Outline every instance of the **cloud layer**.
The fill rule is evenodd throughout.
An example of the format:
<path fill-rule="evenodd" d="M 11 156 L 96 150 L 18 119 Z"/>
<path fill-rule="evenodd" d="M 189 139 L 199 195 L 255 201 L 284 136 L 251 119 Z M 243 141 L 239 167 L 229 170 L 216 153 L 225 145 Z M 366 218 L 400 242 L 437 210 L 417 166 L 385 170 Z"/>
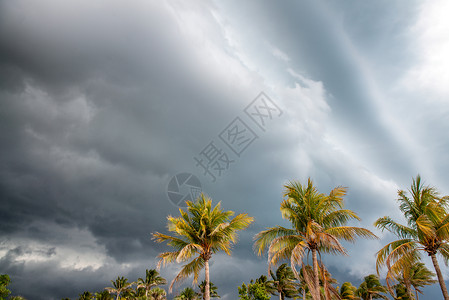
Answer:
<path fill-rule="evenodd" d="M 373 230 L 372 222 L 386 214 L 400 218 L 395 201 L 397 188 L 406 189 L 417 172 L 444 194 L 449 193 L 447 177 L 449 116 L 446 58 L 448 24 L 438 3 L 398 2 L 394 4 L 384 1 L 370 3 L 348 2 L 237 2 L 127 1 L 24 1 L 0 2 L 0 196 L 2 207 L 0 214 L 0 271 L 11 275 L 13 292 L 34 299 L 74 298 L 85 290 L 98 291 L 119 275 L 135 280 L 156 265 L 156 255 L 167 248 L 150 240 L 150 232 L 166 230 L 166 215 L 177 215 L 177 208 L 166 196 L 168 181 L 177 173 L 188 172 L 198 177 L 205 192 L 228 209 L 253 215 L 256 221 L 240 238 L 232 257 L 217 254 L 211 267 L 212 279 L 224 299 L 235 299 L 238 285 L 267 272 L 265 258 L 257 258 L 252 249 L 252 235 L 266 227 L 284 223 L 279 212 L 283 184 L 292 179 L 303 181 L 311 176 L 323 193 L 338 185 L 348 186 L 347 206 L 361 216 L 363 226 Z M 378 241 L 360 241 L 348 247 L 350 258 L 325 257 L 330 270 L 341 283 L 349 279 L 357 286 L 365 275 L 375 272 L 374 254 L 390 237 L 377 232 L 384 238 Z M 213 181 L 194 160 L 212 142 L 234 162 Z M 230 150 L 219 134 L 238 117 L 258 137 L 238 155 Z M 275 114 L 260 128 L 244 110 L 261 92 L 265 93 L 283 114 Z M 160 272 L 170 281 L 180 266 L 170 266 Z M 437 286 L 426 289 L 425 300 L 440 295 Z"/>

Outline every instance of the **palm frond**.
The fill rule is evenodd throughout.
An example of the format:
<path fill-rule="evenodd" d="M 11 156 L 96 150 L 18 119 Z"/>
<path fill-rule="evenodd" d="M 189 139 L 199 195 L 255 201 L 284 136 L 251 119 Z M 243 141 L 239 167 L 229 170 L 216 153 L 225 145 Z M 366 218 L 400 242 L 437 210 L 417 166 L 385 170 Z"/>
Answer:
<path fill-rule="evenodd" d="M 281 226 L 277 226 L 275 227 L 269 228 L 256 234 L 254 238 L 255 242 L 254 246 L 255 246 L 258 255 L 261 256 L 270 246 L 270 245 L 275 238 L 283 236 L 288 236 L 295 235 L 296 231 L 292 229 L 288 229 Z"/>
<path fill-rule="evenodd" d="M 345 240 L 351 242 L 355 242 L 355 237 L 372 238 L 377 239 L 378 237 L 373 233 L 369 230 L 364 228 L 359 227 L 347 226 L 340 226 L 338 227 L 333 227 L 328 229 L 327 228 L 325 232 L 332 235 L 337 238 Z"/>
<path fill-rule="evenodd" d="M 183 280 L 193 274 L 194 274 L 194 277 L 193 284 L 197 283 L 198 279 L 199 273 L 203 267 L 204 267 L 205 263 L 204 259 L 200 256 L 193 260 L 189 263 L 183 266 L 181 270 L 177 275 L 172 281 L 169 287 L 169 293 L 171 293 L 173 288 L 174 284 Z"/>
<path fill-rule="evenodd" d="M 405 238 L 410 238 L 416 236 L 416 235 L 415 231 L 411 228 L 398 223 L 393 220 L 389 217 L 385 216 L 379 219 L 373 224 L 377 227 L 383 231 L 385 229 L 394 234 L 400 238 L 404 239 Z"/>

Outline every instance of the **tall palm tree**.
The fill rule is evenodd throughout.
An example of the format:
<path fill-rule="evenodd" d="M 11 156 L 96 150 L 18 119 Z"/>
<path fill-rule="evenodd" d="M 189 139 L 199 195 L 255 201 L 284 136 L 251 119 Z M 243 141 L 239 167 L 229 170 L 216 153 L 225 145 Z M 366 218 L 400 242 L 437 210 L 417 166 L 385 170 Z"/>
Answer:
<path fill-rule="evenodd" d="M 294 273 L 298 277 L 295 267 L 301 265 L 305 254 L 311 252 L 313 264 L 313 277 L 309 285 L 310 291 L 314 299 L 320 299 L 319 274 L 318 257 L 321 253 L 346 254 L 344 247 L 340 244 L 339 239 L 353 242 L 357 236 L 369 238 L 377 237 L 371 231 L 358 227 L 346 226 L 347 222 L 354 219 L 360 220 L 358 216 L 351 210 L 344 209 L 343 197 L 346 193 L 346 187 L 336 187 L 327 195 L 319 192 L 309 177 L 307 186 L 295 181 L 285 185 L 284 196 L 285 198 L 281 204 L 282 217 L 290 221 L 292 229 L 279 226 L 273 227 L 258 233 L 255 237 L 255 244 L 260 256 L 268 248 L 268 256 L 269 268 L 284 259 L 289 259 Z"/>
<path fill-rule="evenodd" d="M 180 294 L 173 299 L 175 300 L 199 300 L 199 296 L 191 287 L 187 287 L 183 290 L 182 290 Z"/>
<path fill-rule="evenodd" d="M 350 300 L 361 299 L 357 296 L 356 295 L 356 290 L 358 289 L 349 282 L 344 282 L 340 288 L 339 294 L 341 299 L 344 300 Z"/>
<path fill-rule="evenodd" d="M 209 286 L 210 296 L 212 298 L 220 298 L 220 297 L 217 292 L 217 287 L 211 282 L 209 282 Z M 204 279 L 198 286 L 199 290 L 200 290 L 199 294 L 203 300 L 205 299 L 205 292 L 206 282 Z"/>
<path fill-rule="evenodd" d="M 152 235 L 158 243 L 165 242 L 176 250 L 169 252 L 164 252 L 159 255 L 160 260 L 158 265 L 174 262 L 184 262 L 196 255 L 199 255 L 184 266 L 171 283 L 169 290 L 171 292 L 174 283 L 184 279 L 193 273 L 194 275 L 194 283 L 197 282 L 200 270 L 204 268 L 206 285 L 205 292 L 205 299 L 210 300 L 210 295 L 209 284 L 210 280 L 209 271 L 209 261 L 212 255 L 221 250 L 230 256 L 231 252 L 231 246 L 236 243 L 237 232 L 246 228 L 253 222 L 253 218 L 245 214 L 240 214 L 231 219 L 234 214 L 234 211 L 222 211 L 220 202 L 212 208 L 212 200 L 201 193 L 196 202 L 187 201 L 187 211 L 180 210 L 181 217 L 168 216 L 168 229 L 175 234 L 172 236 L 156 232 Z"/>
<path fill-rule="evenodd" d="M 381 284 L 379 279 L 376 275 L 372 274 L 365 277 L 364 280 L 356 291 L 356 295 L 360 296 L 362 300 L 369 300 L 381 298 L 382 299 L 388 299 L 385 295 L 381 295 L 387 292 L 387 288 Z"/>
<path fill-rule="evenodd" d="M 270 270 L 270 274 L 272 278 L 271 283 L 274 288 L 275 292 L 274 294 L 278 294 L 280 300 L 284 300 L 285 297 L 292 298 L 298 295 L 297 290 L 298 285 L 295 281 L 295 276 L 291 268 L 285 263 L 278 267 L 275 273 Z"/>
<path fill-rule="evenodd" d="M 168 282 L 164 278 L 160 276 L 157 270 L 153 269 L 149 270 L 147 268 L 145 278 L 139 278 L 137 282 L 137 288 L 141 288 L 145 289 L 145 297 L 149 297 L 148 296 L 150 289 L 159 285 L 164 285 Z"/>
<path fill-rule="evenodd" d="M 413 181 L 410 190 L 411 198 L 408 197 L 405 191 L 399 189 L 398 194 L 399 208 L 403 213 L 407 221 L 407 226 L 396 222 L 387 216 L 378 219 L 374 225 L 383 230 L 387 230 L 396 235 L 399 239 L 388 244 L 380 250 L 377 254 L 376 266 L 378 271 L 381 266 L 387 265 L 389 272 L 397 274 L 402 270 L 411 266 L 411 263 L 419 260 L 420 256 L 419 251 L 424 251 L 430 256 L 435 269 L 444 299 L 449 300 L 449 295 L 435 254 L 440 254 L 447 261 L 449 258 L 449 247 L 448 243 L 449 233 L 449 215 L 447 212 L 447 206 L 449 198 L 447 196 L 440 198 L 435 188 L 428 186 L 424 186 L 419 175 Z"/>
<path fill-rule="evenodd" d="M 116 294 L 116 300 L 120 299 L 120 294 L 123 293 L 128 292 L 132 290 L 132 286 L 135 282 L 128 282 L 128 279 L 123 277 L 119 277 L 114 281 L 111 280 L 113 287 L 107 287 L 105 288 L 108 292 L 112 294 Z"/>

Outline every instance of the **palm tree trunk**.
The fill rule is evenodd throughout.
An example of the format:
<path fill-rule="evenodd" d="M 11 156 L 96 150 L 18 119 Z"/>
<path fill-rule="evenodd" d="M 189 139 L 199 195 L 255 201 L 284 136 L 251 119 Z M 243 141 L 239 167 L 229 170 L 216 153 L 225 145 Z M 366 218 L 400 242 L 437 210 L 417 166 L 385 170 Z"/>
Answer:
<path fill-rule="evenodd" d="M 416 300 L 419 300 L 418 293 L 417 289 L 415 287 Z"/>
<path fill-rule="evenodd" d="M 315 299 L 320 300 L 320 296 L 319 277 L 318 264 L 317 255 L 317 251 L 316 249 L 312 249 L 313 268 L 314 276 L 314 284 L 312 296 Z"/>
<path fill-rule="evenodd" d="M 303 300 L 306 300 L 306 292 L 304 288 L 303 293 Z"/>
<path fill-rule="evenodd" d="M 279 292 L 279 300 L 283 300 L 282 294 L 283 293 Z"/>
<path fill-rule="evenodd" d="M 449 300 L 449 296 L 441 271 L 436 258 L 435 254 L 430 254 L 435 270 L 437 274 L 438 280 L 445 300 Z"/>
<path fill-rule="evenodd" d="M 205 300 L 210 300 L 210 288 L 209 284 L 210 280 L 209 273 L 209 260 L 206 260 L 205 263 L 205 290 L 204 294 L 205 296 Z"/>

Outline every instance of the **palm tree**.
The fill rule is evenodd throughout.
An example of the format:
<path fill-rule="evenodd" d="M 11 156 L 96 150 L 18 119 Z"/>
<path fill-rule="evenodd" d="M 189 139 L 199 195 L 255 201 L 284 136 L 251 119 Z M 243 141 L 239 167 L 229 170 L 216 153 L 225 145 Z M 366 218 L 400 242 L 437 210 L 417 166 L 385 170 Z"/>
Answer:
<path fill-rule="evenodd" d="M 414 300 L 414 298 L 410 296 L 409 292 L 408 292 L 407 288 L 404 284 L 400 283 L 394 286 L 395 292 L 395 294 L 390 292 L 395 300 Z"/>
<path fill-rule="evenodd" d="M 152 288 L 149 292 L 149 295 L 151 300 L 162 300 L 166 299 L 166 291 L 163 289 L 158 287 L 154 287 L 156 288 Z"/>
<path fill-rule="evenodd" d="M 424 286 L 433 284 L 437 282 L 437 280 L 434 280 L 435 273 L 431 272 L 425 265 L 425 264 L 420 262 L 413 265 L 410 270 L 410 275 L 408 279 L 409 284 L 414 287 L 416 298 L 416 300 L 420 299 L 419 298 L 418 293 L 419 293 L 423 294 L 422 290 L 418 289 L 421 287 L 425 287 Z M 404 282 L 407 279 L 403 279 Z"/>
<path fill-rule="evenodd" d="M 231 252 L 231 246 L 236 243 L 237 232 L 246 228 L 253 222 L 253 218 L 245 214 L 240 214 L 231 219 L 230 218 L 234 215 L 234 211 L 222 211 L 220 202 L 212 208 L 212 200 L 203 194 L 201 194 L 196 202 L 187 201 L 187 212 L 180 209 L 181 217 L 168 216 L 168 229 L 176 236 L 171 236 L 157 232 L 152 235 L 158 243 L 165 242 L 176 250 L 162 253 L 158 256 L 160 259 L 158 269 L 162 263 L 181 262 L 187 261 L 195 255 L 199 255 L 190 262 L 186 264 L 174 279 L 171 284 L 169 289 L 170 293 L 174 283 L 184 279 L 193 273 L 194 275 L 194 283 L 197 282 L 200 270 L 204 267 L 206 284 L 205 291 L 205 299 L 210 300 L 209 281 L 210 283 L 209 268 L 209 261 L 212 255 L 221 250 L 230 256 Z"/>
<path fill-rule="evenodd" d="M 360 299 L 360 298 L 356 296 L 356 290 L 358 289 L 349 282 L 344 282 L 340 288 L 339 294 L 341 299 L 344 300 L 351 300 Z"/>
<path fill-rule="evenodd" d="M 121 298 L 125 299 L 140 300 L 146 300 L 149 298 L 145 296 L 145 292 L 146 292 L 144 288 L 140 288 L 136 287 L 135 289 L 130 289 L 125 291 L 121 294 Z"/>
<path fill-rule="evenodd" d="M 220 297 L 217 292 L 217 287 L 211 282 L 209 282 L 209 286 L 210 296 L 212 298 L 220 298 Z M 199 294 L 203 300 L 205 299 L 205 289 L 206 283 L 204 279 L 198 286 L 198 287 L 200 290 Z"/>
<path fill-rule="evenodd" d="M 187 287 L 183 290 L 182 290 L 180 294 L 173 299 L 177 300 L 198 300 L 199 298 L 198 294 L 190 287 Z"/>
<path fill-rule="evenodd" d="M 92 292 L 91 294 L 89 291 L 85 291 L 84 293 L 80 294 L 78 299 L 81 300 L 92 300 L 93 298 Z"/>
<path fill-rule="evenodd" d="M 263 275 L 254 281 L 253 282 L 252 278 L 247 286 L 244 282 L 239 288 L 238 286 L 239 299 L 246 300 L 267 300 L 271 299 L 270 292 L 271 289 L 270 282 L 268 281 L 266 276 Z"/>
<path fill-rule="evenodd" d="M 95 293 L 95 300 L 109 300 L 113 299 L 113 298 L 108 291 L 104 290 L 103 291 Z"/>
<path fill-rule="evenodd" d="M 343 197 L 346 193 L 346 188 L 342 187 L 335 188 L 327 195 L 319 192 L 309 177 L 307 186 L 297 182 L 291 182 L 285 185 L 284 198 L 280 208 L 283 218 L 288 220 L 293 225 L 291 229 L 278 226 L 266 229 L 255 236 L 255 244 L 260 256 L 268 248 L 268 256 L 269 268 L 284 259 L 289 258 L 294 273 L 297 278 L 298 274 L 294 266 L 301 265 L 305 254 L 311 252 L 313 263 L 313 277 L 309 284 L 310 291 L 314 299 L 320 299 L 319 274 L 318 257 L 321 253 L 346 254 L 344 247 L 340 244 L 339 239 L 353 242 L 357 236 L 369 238 L 377 237 L 371 231 L 358 227 L 346 226 L 347 222 L 353 219 L 360 220 L 358 216 L 351 210 L 344 209 Z"/>
<path fill-rule="evenodd" d="M 167 283 L 165 279 L 159 275 L 159 273 L 154 269 L 148 270 L 147 268 L 146 272 L 146 276 L 143 280 L 143 278 L 139 278 L 137 282 L 137 288 L 143 288 L 145 291 L 145 297 L 148 297 L 149 291 L 154 287 L 160 285 L 164 285 Z"/>
<path fill-rule="evenodd" d="M 297 296 L 297 291 L 296 289 L 298 285 L 295 281 L 296 279 L 292 270 L 285 262 L 277 268 L 276 273 L 270 271 L 271 278 L 272 276 L 271 284 L 274 288 L 275 292 L 274 291 L 273 295 L 278 294 L 280 300 L 284 300 L 285 297 L 290 298 Z"/>
<path fill-rule="evenodd" d="M 254 283 L 257 285 L 258 285 L 268 293 L 266 294 L 276 295 L 276 291 L 277 291 L 274 285 L 275 284 L 274 281 L 270 280 L 268 280 L 267 276 L 263 275 L 260 276 L 260 277 L 256 279 Z M 249 282 L 252 283 L 252 280 Z M 261 294 L 263 294 L 262 292 Z"/>
<path fill-rule="evenodd" d="M 379 272 L 380 266 L 387 265 L 389 271 L 396 275 L 402 270 L 411 266 L 412 263 L 418 261 L 420 257 L 419 251 L 424 251 L 430 256 L 435 269 L 444 299 L 449 300 L 449 296 L 436 256 L 437 252 L 447 261 L 449 258 L 449 246 L 447 242 L 449 235 L 449 215 L 447 212 L 447 203 L 449 199 L 447 196 L 439 198 L 435 188 L 428 186 L 424 186 L 419 175 L 413 181 L 410 189 L 411 199 L 407 196 L 405 191 L 399 189 L 398 194 L 399 208 L 403 213 L 407 221 L 407 226 L 396 222 L 387 216 L 378 219 L 374 225 L 383 230 L 387 230 L 395 234 L 399 239 L 388 244 L 377 253 L 377 258 L 376 265 Z"/>
<path fill-rule="evenodd" d="M 104 288 L 110 293 L 116 294 L 116 300 L 120 299 L 120 294 L 126 292 L 128 292 L 132 290 L 132 288 L 131 286 L 135 283 L 133 282 L 128 282 L 128 279 L 123 277 L 119 277 L 114 281 L 111 280 L 111 281 L 114 287 L 110 287 Z"/>
<path fill-rule="evenodd" d="M 385 295 L 381 295 L 387 292 L 387 288 L 382 285 L 377 275 L 372 274 L 365 277 L 364 280 L 356 291 L 356 295 L 361 297 L 361 299 L 365 300 L 369 300 L 381 298 L 384 299 L 388 299 Z"/>

